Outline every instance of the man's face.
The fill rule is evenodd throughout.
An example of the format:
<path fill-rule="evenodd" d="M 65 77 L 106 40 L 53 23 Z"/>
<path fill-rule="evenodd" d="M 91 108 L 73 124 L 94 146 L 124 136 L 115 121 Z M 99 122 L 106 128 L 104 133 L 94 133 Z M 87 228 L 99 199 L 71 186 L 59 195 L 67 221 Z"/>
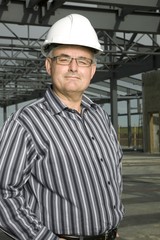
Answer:
<path fill-rule="evenodd" d="M 84 91 L 88 86 L 96 70 L 96 65 L 97 64 L 93 63 L 89 66 L 78 66 L 78 65 L 75 59 L 72 59 L 70 63 L 65 65 L 61 65 L 56 59 L 48 58 L 46 60 L 46 69 L 49 75 L 51 75 L 52 79 L 53 87 L 54 91 L 59 95 L 60 94 L 66 95 L 64 94 L 78 93 L 82 94 Z M 82 60 L 82 64 L 85 58 L 93 60 L 94 56 L 91 50 L 88 49 L 88 48 L 77 46 L 62 45 L 54 49 L 52 53 L 52 56 L 60 56 L 83 59 Z"/>

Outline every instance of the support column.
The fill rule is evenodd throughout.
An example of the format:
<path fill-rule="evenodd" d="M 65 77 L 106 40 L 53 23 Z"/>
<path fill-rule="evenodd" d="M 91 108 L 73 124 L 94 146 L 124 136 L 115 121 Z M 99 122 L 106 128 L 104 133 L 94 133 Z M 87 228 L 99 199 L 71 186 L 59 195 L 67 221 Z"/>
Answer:
<path fill-rule="evenodd" d="M 127 116 L 128 130 L 128 147 L 131 147 L 132 139 L 131 123 L 131 111 L 130 100 L 127 100 Z"/>
<path fill-rule="evenodd" d="M 114 127 L 118 135 L 118 113 L 117 98 L 117 80 L 115 79 L 110 79 L 110 83 L 111 99 L 111 120 Z"/>
<path fill-rule="evenodd" d="M 7 118 L 7 107 L 5 105 L 3 108 L 3 121 L 5 122 Z"/>

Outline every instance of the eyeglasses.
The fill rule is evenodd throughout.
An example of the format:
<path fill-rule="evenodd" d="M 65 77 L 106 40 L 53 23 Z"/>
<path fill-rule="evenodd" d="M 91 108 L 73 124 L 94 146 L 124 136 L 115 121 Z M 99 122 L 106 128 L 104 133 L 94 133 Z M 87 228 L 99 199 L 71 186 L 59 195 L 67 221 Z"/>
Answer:
<path fill-rule="evenodd" d="M 78 66 L 81 67 L 87 67 L 91 66 L 94 61 L 91 59 L 83 57 L 75 58 L 69 57 L 71 56 L 65 56 L 62 55 L 58 56 L 54 56 L 50 58 L 53 59 L 55 61 L 56 61 L 57 64 L 64 65 L 68 65 L 74 60 L 75 60 Z"/>

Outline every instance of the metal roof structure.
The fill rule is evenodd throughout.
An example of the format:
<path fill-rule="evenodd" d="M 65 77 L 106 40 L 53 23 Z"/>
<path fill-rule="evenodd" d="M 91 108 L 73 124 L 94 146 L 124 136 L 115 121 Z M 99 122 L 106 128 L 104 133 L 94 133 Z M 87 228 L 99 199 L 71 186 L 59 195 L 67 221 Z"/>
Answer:
<path fill-rule="evenodd" d="M 90 86 L 86 92 L 88 96 L 99 103 L 104 103 L 109 101 L 115 97 L 115 88 L 117 93 L 117 100 L 123 100 L 129 98 L 137 98 L 141 97 L 142 91 L 142 80 L 134 76 L 141 73 L 158 69 L 160 66 L 160 0 L 78 0 L 71 0 L 69 1 L 61 0 L 0 0 L 0 107 L 4 107 L 40 97 L 48 85 L 51 81 L 44 68 L 44 58 L 41 53 L 40 49 L 49 28 L 55 21 L 71 13 L 78 13 L 88 17 L 96 30 L 101 43 L 104 49 L 104 53 L 98 57 L 97 64 L 97 71 Z"/>

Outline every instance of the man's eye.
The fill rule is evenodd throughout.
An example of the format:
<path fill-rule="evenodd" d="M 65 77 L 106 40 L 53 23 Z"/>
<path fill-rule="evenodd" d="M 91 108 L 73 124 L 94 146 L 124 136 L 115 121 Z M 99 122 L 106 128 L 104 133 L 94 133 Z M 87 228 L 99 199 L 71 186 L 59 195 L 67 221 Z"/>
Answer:
<path fill-rule="evenodd" d="M 88 63 L 86 59 L 78 59 L 79 64 L 84 65 L 88 65 Z"/>
<path fill-rule="evenodd" d="M 58 61 L 63 62 L 69 62 L 70 60 L 70 59 L 63 57 L 58 59 L 60 60 Z"/>

